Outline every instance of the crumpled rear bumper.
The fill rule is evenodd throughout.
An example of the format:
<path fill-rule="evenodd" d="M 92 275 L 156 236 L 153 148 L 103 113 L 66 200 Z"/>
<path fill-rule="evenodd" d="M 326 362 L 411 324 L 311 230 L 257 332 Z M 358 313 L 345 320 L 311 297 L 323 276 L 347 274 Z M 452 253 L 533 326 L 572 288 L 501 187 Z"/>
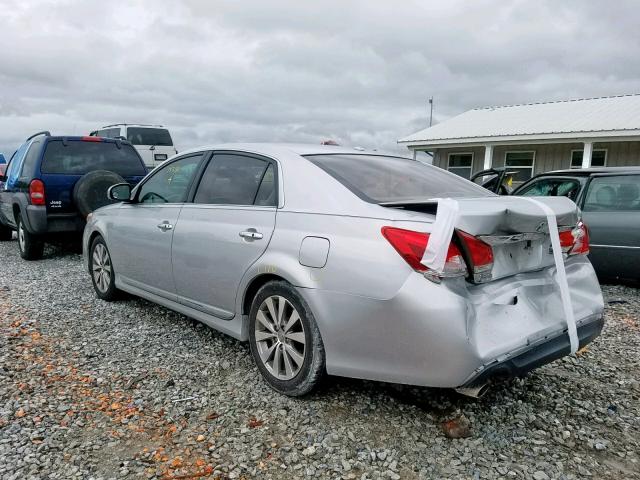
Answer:
<path fill-rule="evenodd" d="M 472 389 L 505 381 L 515 377 L 520 377 L 539 367 L 570 354 L 570 342 L 566 329 L 562 334 L 546 338 L 535 344 L 519 350 L 480 368 L 473 373 L 472 377 L 459 388 L 466 389 Z M 591 318 L 584 319 L 577 329 L 580 349 L 588 344 L 600 335 L 604 324 L 604 316 L 596 315 Z"/>

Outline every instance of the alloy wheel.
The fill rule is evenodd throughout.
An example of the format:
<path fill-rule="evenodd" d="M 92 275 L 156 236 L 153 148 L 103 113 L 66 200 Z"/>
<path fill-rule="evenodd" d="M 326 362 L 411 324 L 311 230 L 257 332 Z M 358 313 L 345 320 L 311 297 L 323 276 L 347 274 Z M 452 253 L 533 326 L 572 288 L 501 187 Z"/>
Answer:
<path fill-rule="evenodd" d="M 18 241 L 20 250 L 24 252 L 25 250 L 25 234 L 24 227 L 22 221 L 18 221 Z"/>
<path fill-rule="evenodd" d="M 304 363 L 306 345 L 304 325 L 297 310 L 285 297 L 274 295 L 265 299 L 260 306 L 257 313 L 255 325 L 255 340 L 260 359 L 271 375 L 280 380 L 290 380 L 296 376 L 302 368 Z"/>
<path fill-rule="evenodd" d="M 111 281 L 112 268 L 111 267 L 111 261 L 106 247 L 101 243 L 97 243 L 93 251 L 92 259 L 93 263 L 92 265 L 94 282 L 101 293 L 106 293 L 109 288 Z"/>

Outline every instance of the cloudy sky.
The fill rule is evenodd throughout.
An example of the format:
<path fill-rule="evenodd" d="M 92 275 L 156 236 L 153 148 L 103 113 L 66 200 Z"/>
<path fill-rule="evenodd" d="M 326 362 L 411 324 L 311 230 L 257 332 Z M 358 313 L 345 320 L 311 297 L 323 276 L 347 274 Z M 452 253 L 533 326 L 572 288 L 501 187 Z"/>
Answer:
<path fill-rule="evenodd" d="M 0 0 L 0 151 L 10 154 L 28 134 L 47 128 L 55 134 L 81 134 L 108 123 L 121 122 L 161 123 L 170 127 L 179 150 L 202 144 L 232 141 L 298 141 L 318 143 L 323 139 L 336 139 L 340 144 L 401 151 L 395 140 L 427 126 L 427 98 L 435 97 L 434 122 L 442 121 L 471 107 L 640 92 L 640 10 L 636 1 L 487 1 L 365 1 L 327 0 L 320 2 L 280 1 L 176 1 Z"/>

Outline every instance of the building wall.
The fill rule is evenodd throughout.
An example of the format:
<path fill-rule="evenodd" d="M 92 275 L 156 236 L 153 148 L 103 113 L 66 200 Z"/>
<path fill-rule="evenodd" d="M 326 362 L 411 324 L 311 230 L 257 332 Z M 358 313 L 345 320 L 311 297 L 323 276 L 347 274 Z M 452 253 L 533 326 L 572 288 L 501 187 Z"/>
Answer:
<path fill-rule="evenodd" d="M 462 148 L 440 149 L 435 152 L 433 164 L 442 168 L 446 169 L 448 165 L 448 158 L 450 153 L 473 153 L 473 173 L 474 173 L 483 169 L 485 151 L 484 147 L 469 147 L 467 148 Z"/>
<path fill-rule="evenodd" d="M 608 143 L 598 143 L 594 144 L 594 149 L 599 149 L 603 148 L 607 149 L 607 155 L 606 162 L 607 166 L 640 166 L 640 142 L 612 142 Z"/>
<path fill-rule="evenodd" d="M 554 170 L 570 168 L 572 150 L 583 150 L 583 143 L 514 145 L 510 146 L 495 146 L 493 150 L 492 165 L 496 167 L 503 167 L 506 153 L 510 151 L 535 151 L 534 168 L 534 174 Z M 611 167 L 616 166 L 640 166 L 640 142 L 635 141 L 631 142 L 621 142 L 593 143 L 593 149 L 607 149 L 606 165 Z M 445 148 L 436 150 L 433 164 L 446 170 L 448 162 L 448 155 L 452 153 L 473 152 L 473 174 L 483 169 L 485 147 L 460 148 Z"/>

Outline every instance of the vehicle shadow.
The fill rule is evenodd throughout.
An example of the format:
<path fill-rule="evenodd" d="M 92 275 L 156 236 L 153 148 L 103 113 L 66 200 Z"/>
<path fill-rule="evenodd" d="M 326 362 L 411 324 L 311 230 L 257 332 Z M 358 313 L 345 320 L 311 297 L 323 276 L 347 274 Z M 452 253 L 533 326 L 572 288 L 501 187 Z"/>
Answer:
<path fill-rule="evenodd" d="M 471 406 L 484 410 L 488 410 L 505 401 L 505 394 L 514 389 L 513 381 L 495 385 L 490 388 L 485 395 L 479 398 L 474 398 L 463 395 L 450 388 L 423 387 L 330 376 L 328 376 L 319 391 L 311 395 L 309 399 L 321 401 L 361 395 L 381 401 L 390 400 L 408 406 L 417 408 L 425 412 L 444 419 Z M 512 395 L 506 395 L 512 398 Z"/>

